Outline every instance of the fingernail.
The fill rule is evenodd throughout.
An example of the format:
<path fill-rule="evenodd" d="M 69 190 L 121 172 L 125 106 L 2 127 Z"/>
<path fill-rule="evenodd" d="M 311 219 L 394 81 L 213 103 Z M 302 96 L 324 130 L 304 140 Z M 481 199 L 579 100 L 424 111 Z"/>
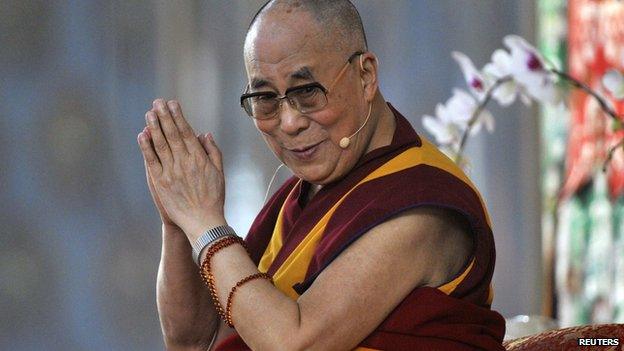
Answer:
<path fill-rule="evenodd" d="M 208 133 L 208 137 L 211 142 L 214 143 L 214 139 L 212 133 Z"/>
<path fill-rule="evenodd" d="M 148 121 L 151 125 L 155 126 L 156 124 L 156 118 L 153 114 L 149 114 L 148 117 Z"/>

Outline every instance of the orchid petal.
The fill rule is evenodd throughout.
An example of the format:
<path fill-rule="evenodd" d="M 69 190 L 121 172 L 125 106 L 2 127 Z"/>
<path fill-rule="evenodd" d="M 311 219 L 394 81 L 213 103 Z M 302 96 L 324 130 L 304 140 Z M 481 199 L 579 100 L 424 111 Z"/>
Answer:
<path fill-rule="evenodd" d="M 491 59 L 491 63 L 486 64 L 483 69 L 484 72 L 489 74 L 497 78 L 501 78 L 507 76 L 511 74 L 512 58 L 510 54 L 506 51 L 502 49 L 498 49 L 493 52 Z"/>
<path fill-rule="evenodd" d="M 442 145 L 451 143 L 453 140 L 453 136 L 449 131 L 447 125 L 436 118 L 427 115 L 422 118 L 422 123 L 425 129 L 432 134 L 432 135 L 436 140 L 437 143 Z"/>
<path fill-rule="evenodd" d="M 521 99 L 526 105 L 530 101 L 525 97 L 529 96 L 534 99 L 543 103 L 556 104 L 562 97 L 562 93 L 556 83 L 555 78 L 551 72 L 545 68 L 544 62 L 542 57 L 536 49 L 519 36 L 512 35 L 505 37 L 504 43 L 511 49 L 512 65 L 511 74 L 522 92 L 526 96 Z"/>
<path fill-rule="evenodd" d="M 448 123 L 452 121 L 451 117 L 447 111 L 447 110 L 446 106 L 439 102 L 436 106 L 436 117 L 441 121 L 445 123 Z"/>
<path fill-rule="evenodd" d="M 484 125 L 487 131 L 492 132 L 494 128 L 494 118 L 492 114 L 487 110 L 482 110 L 477 118 L 475 122 L 472 126 L 470 133 L 471 136 L 478 134 L 481 130 Z"/>
<path fill-rule="evenodd" d="M 527 81 L 525 88 L 527 93 L 532 96 L 536 100 L 548 104 L 556 105 L 562 98 L 563 93 L 562 93 L 560 88 L 556 85 L 552 78 L 546 75 L 539 75 L 541 76 L 531 77 L 531 79 Z"/>
<path fill-rule="evenodd" d="M 520 99 L 525 106 L 530 106 L 532 105 L 532 101 L 531 97 L 524 92 L 523 92 L 521 93 L 520 94 Z"/>
<path fill-rule="evenodd" d="M 535 47 L 531 45 L 523 38 L 517 35 L 506 35 L 503 40 L 504 44 L 511 50 L 511 54 L 512 58 L 515 54 L 521 54 L 528 58 L 533 58 L 537 59 L 539 64 L 543 67 L 544 62 L 543 58 Z"/>
<path fill-rule="evenodd" d="M 455 51 L 452 52 L 452 56 L 459 65 L 463 73 L 466 82 L 470 90 L 475 96 L 480 98 L 484 95 L 488 85 L 484 76 L 477 70 L 472 61 L 468 56 L 460 52 Z"/>
<path fill-rule="evenodd" d="M 471 118 L 473 113 L 476 108 L 476 101 L 474 97 L 470 94 L 464 90 L 460 89 L 453 89 L 453 95 L 449 99 L 446 104 L 447 111 L 451 117 L 450 118 L 454 121 L 458 123 L 467 123 Z"/>
<path fill-rule="evenodd" d="M 493 116 L 492 113 L 487 110 L 485 110 L 481 112 L 479 119 L 485 126 L 486 130 L 491 133 L 494 131 L 495 125 L 495 121 Z"/>
<path fill-rule="evenodd" d="M 512 104 L 515 100 L 518 93 L 518 88 L 515 82 L 513 80 L 500 84 L 493 92 L 492 97 L 502 106 L 508 106 Z"/>

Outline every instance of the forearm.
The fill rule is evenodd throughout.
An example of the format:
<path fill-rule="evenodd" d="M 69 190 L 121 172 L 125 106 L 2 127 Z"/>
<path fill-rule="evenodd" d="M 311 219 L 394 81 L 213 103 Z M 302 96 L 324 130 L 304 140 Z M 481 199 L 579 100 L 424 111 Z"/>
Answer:
<path fill-rule="evenodd" d="M 309 338 L 302 334 L 299 309 L 298 303 L 285 295 L 265 279 L 257 279 L 248 282 L 239 288 L 234 295 L 231 313 L 236 330 L 250 348 L 254 350 L 296 350 L 301 348 Z M 242 246 L 235 244 L 219 251 L 212 257 L 211 264 L 220 303 L 225 308 L 230 290 L 238 281 L 259 271 Z"/>
<path fill-rule="evenodd" d="M 187 239 L 182 231 L 163 225 L 162 232 L 162 250 L 157 281 L 157 303 L 164 340 L 168 350 L 206 350 L 218 323 L 218 317 L 211 301 L 208 290 L 204 286 L 198 273 L 198 268 L 191 258 L 191 249 Z"/>

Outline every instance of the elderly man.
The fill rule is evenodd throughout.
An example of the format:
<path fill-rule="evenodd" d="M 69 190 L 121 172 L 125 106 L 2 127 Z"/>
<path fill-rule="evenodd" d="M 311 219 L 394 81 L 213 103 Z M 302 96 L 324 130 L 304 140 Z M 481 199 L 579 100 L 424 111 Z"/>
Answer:
<path fill-rule="evenodd" d="M 220 152 L 211 134 L 197 136 L 187 123 L 177 102 L 157 99 L 146 115 L 147 127 L 137 138 L 144 156 L 149 187 L 163 223 L 163 247 L 158 279 L 158 306 L 166 347 L 171 350 L 352 350 L 477 349 L 500 350 L 505 323 L 499 314 L 489 309 L 493 295 L 490 285 L 494 264 L 494 244 L 488 214 L 477 190 L 462 171 L 425 139 L 417 135 L 405 118 L 386 102 L 378 87 L 378 60 L 368 49 L 362 25 L 356 9 L 348 0 L 271 0 L 260 10 L 250 25 L 243 50 L 249 84 L 240 102 L 273 152 L 294 174 L 263 207 L 243 243 L 228 226 L 223 212 L 225 183 Z"/>

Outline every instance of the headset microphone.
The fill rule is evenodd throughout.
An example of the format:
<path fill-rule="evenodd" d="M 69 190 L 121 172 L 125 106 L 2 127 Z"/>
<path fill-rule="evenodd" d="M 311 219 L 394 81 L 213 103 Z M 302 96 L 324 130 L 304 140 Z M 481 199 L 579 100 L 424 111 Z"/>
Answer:
<path fill-rule="evenodd" d="M 348 137 L 344 137 L 340 140 L 339 145 L 342 149 L 345 149 L 349 147 L 350 143 L 350 139 L 354 137 L 356 134 L 360 132 L 362 128 L 366 125 L 370 117 L 372 110 L 372 101 L 369 106 L 369 111 L 364 123 L 363 123 L 357 131 L 350 136 Z M 363 55 L 360 55 L 360 66 L 362 70 L 364 70 L 363 65 Z M 376 57 L 375 59 L 378 65 L 378 60 Z"/>
<path fill-rule="evenodd" d="M 357 131 L 352 134 L 352 135 L 348 137 L 344 137 L 340 140 L 339 145 L 342 149 L 345 149 L 349 147 L 350 143 L 350 139 L 354 137 L 357 133 L 359 133 L 362 129 L 367 123 L 371 115 L 372 109 L 372 101 L 369 106 L 369 111 L 367 116 L 364 122 Z"/>

